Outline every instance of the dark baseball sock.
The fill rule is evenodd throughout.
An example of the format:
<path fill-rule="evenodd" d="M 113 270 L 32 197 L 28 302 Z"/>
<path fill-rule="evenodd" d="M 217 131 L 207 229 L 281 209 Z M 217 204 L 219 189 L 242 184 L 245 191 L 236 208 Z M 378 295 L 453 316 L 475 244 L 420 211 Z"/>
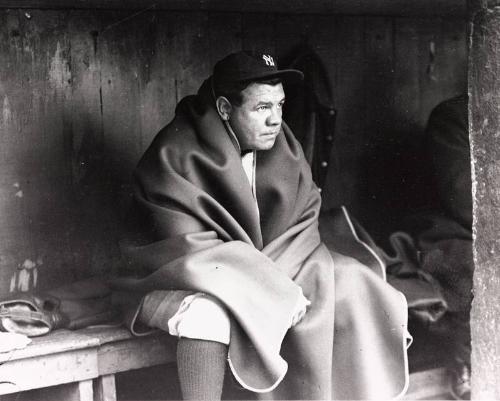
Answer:
<path fill-rule="evenodd" d="M 218 342 L 185 338 L 180 338 L 177 347 L 177 359 L 178 371 L 182 394 L 184 400 L 220 400 L 222 393 L 227 355 L 227 345 Z"/>

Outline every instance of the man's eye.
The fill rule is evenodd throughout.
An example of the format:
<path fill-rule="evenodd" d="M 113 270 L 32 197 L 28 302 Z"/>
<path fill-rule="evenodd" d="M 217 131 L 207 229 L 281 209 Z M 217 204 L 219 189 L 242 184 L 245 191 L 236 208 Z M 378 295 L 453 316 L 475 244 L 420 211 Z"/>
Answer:
<path fill-rule="evenodd" d="M 282 108 L 284 106 L 284 102 L 282 102 L 278 104 L 278 108 Z"/>
<path fill-rule="evenodd" d="M 264 105 L 260 105 L 262 106 L 258 106 L 257 110 L 262 111 L 266 110 L 268 107 Z"/>

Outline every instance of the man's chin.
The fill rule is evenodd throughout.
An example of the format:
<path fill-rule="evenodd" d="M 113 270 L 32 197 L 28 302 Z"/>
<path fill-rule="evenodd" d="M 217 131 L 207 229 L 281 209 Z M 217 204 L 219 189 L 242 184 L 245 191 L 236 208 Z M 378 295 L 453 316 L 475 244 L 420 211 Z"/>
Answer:
<path fill-rule="evenodd" d="M 275 144 L 275 140 L 272 141 L 270 141 L 262 144 L 256 149 L 262 151 L 266 150 L 270 150 L 274 145 Z"/>
<path fill-rule="evenodd" d="M 258 149 L 256 150 L 270 150 L 274 145 L 276 141 L 277 136 L 269 136 L 268 138 L 264 139 L 261 141 L 260 142 L 256 148 Z"/>

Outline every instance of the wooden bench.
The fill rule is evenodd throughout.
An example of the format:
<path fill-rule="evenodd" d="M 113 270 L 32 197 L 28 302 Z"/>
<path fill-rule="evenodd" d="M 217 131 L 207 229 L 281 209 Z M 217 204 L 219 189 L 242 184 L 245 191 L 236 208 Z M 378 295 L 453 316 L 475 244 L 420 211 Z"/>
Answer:
<path fill-rule="evenodd" d="M 0 354 L 0 395 L 15 393 L 27 390 L 38 389 L 69 383 L 76 384 L 70 391 L 58 396 L 54 392 L 47 398 L 53 401 L 60 399 L 66 401 L 74 400 L 85 401 L 116 401 L 115 374 L 127 371 L 154 366 L 175 361 L 175 338 L 159 333 L 143 337 L 134 337 L 123 327 L 101 327 L 74 331 L 60 330 L 45 336 L 34 338 L 32 343 L 24 349 Z M 442 368 L 435 368 L 410 374 L 410 388 L 403 399 L 408 400 L 446 398 L 447 390 L 446 371 Z"/>
<path fill-rule="evenodd" d="M 101 327 L 75 331 L 59 330 L 46 336 L 34 338 L 31 344 L 23 349 L 0 354 L 0 394 L 7 394 L 69 383 L 77 383 L 77 387 L 71 398 L 81 401 L 116 401 L 115 377 L 116 373 L 152 366 L 175 361 L 175 338 L 158 333 L 142 337 L 134 337 L 124 328 L 105 328 Z M 64 401 L 69 401 L 70 397 L 66 393 L 63 397 Z"/>

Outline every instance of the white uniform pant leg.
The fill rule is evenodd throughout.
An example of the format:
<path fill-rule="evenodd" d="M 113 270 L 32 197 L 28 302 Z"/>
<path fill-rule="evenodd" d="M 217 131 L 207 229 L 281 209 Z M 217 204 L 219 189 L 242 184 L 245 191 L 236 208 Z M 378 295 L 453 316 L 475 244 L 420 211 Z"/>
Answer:
<path fill-rule="evenodd" d="M 230 340 L 230 320 L 226 309 L 221 302 L 214 297 L 203 293 L 196 293 L 185 298 L 174 316 L 168 320 L 168 325 L 169 333 L 174 336 L 181 337 L 219 342 L 228 345 Z"/>

